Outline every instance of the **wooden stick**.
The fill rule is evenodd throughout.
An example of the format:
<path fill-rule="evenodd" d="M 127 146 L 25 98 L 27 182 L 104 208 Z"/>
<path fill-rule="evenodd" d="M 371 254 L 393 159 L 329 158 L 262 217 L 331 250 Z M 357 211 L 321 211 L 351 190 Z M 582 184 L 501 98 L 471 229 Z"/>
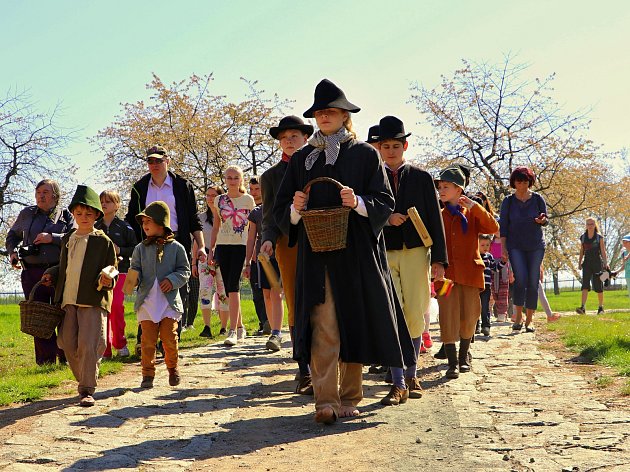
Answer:
<path fill-rule="evenodd" d="M 428 247 L 432 246 L 433 242 L 431 237 L 428 231 L 415 207 L 410 207 L 407 212 L 414 226 L 425 246 Z"/>
<path fill-rule="evenodd" d="M 272 264 L 271 263 L 268 255 L 263 253 L 258 254 L 258 259 L 264 271 L 271 288 L 280 288 L 280 282 L 277 274 Z"/>

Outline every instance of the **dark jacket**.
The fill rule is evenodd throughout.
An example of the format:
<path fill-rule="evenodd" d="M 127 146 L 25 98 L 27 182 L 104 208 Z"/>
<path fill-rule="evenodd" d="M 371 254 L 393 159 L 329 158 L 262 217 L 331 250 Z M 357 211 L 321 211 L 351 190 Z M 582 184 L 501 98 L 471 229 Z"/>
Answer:
<path fill-rule="evenodd" d="M 314 306 L 325 301 L 325 275 L 328 271 L 334 297 L 340 336 L 340 359 L 345 362 L 386 365 L 398 367 L 416 362 L 413 345 L 397 298 L 388 266 L 382 229 L 394 209 L 394 200 L 379 155 L 371 145 L 354 140 L 342 144 L 335 166 L 325 165 L 324 151 L 320 153 L 311 170 L 305 170 L 305 159 L 314 148 L 309 145 L 296 152 L 291 159 L 277 194 L 274 210 L 275 219 L 282 231 L 289 235 L 289 247 L 298 244 L 296 280 L 296 300 L 294 357 L 308 361 L 310 357 L 311 335 L 310 314 Z M 302 220 L 296 225 L 290 224 L 290 209 L 295 191 L 300 190 L 312 179 L 321 176 L 330 177 L 354 189 L 355 194 L 362 197 L 369 215 L 365 217 L 352 210 L 349 215 L 347 238 L 347 247 L 342 250 L 316 253 L 312 251 Z M 327 182 L 311 186 L 307 208 L 313 209 L 340 205 L 339 189 Z"/>
<path fill-rule="evenodd" d="M 183 245 L 188 255 L 190 255 L 192 247 L 192 239 L 191 234 L 197 231 L 202 231 L 202 225 L 197 213 L 197 205 L 192 184 L 186 179 L 169 171 L 168 173 L 171 177 L 173 181 L 173 190 L 176 206 L 178 228 L 176 236 L 176 240 Z M 141 227 L 134 217 L 145 209 L 149 183 L 151 178 L 151 174 L 146 174 L 132 186 L 130 199 L 127 213 L 125 219 L 133 229 L 136 235 L 137 241 L 142 241 L 144 237 Z"/>
<path fill-rule="evenodd" d="M 34 265 L 42 266 L 47 265 L 51 266 L 59 263 L 59 259 L 61 248 L 61 239 L 64 233 L 68 232 L 73 227 L 74 219 L 71 213 L 66 209 L 55 208 L 50 214 L 46 214 L 35 205 L 22 209 L 6 236 L 6 248 L 9 253 L 13 252 L 20 242 L 25 246 L 32 245 L 34 240 L 39 233 L 50 233 L 52 237 L 52 242 L 48 244 L 38 244 L 39 253 L 25 257 L 25 269 Z"/>
<path fill-rule="evenodd" d="M 108 312 L 111 311 L 112 295 L 112 289 L 116 282 L 117 276 L 111 287 L 103 287 L 99 292 L 97 288 L 101 270 L 108 266 L 116 266 L 117 260 L 113 243 L 102 231 L 97 230 L 89 236 L 83 263 L 80 274 L 72 274 L 80 278 L 77 299 L 77 304 L 99 307 Z M 67 246 L 70 236 L 77 230 L 73 229 L 62 237 L 61 253 L 59 265 L 49 268 L 45 273 L 51 274 L 55 288 L 54 303 L 62 303 L 65 285 L 68 253 Z"/>
<path fill-rule="evenodd" d="M 394 213 L 400 213 L 406 216 L 408 208 L 415 207 L 423 221 L 433 241 L 431 248 L 431 263 L 439 262 L 447 266 L 448 260 L 447 256 L 443 223 L 433 179 L 427 172 L 409 163 L 404 163 L 399 170 L 397 191 L 395 193 L 395 206 Z M 399 226 L 385 226 L 383 230 L 387 250 L 402 250 L 404 245 L 408 248 L 425 247 L 410 218 Z M 394 189 L 392 172 L 386 168 L 387 173 L 391 188 Z"/>
<path fill-rule="evenodd" d="M 277 224 L 273 215 L 273 208 L 276 198 L 277 193 L 285 173 L 288 166 L 288 162 L 280 161 L 262 174 L 261 179 L 261 187 L 263 202 L 262 235 L 261 241 L 271 241 L 275 248 L 276 239 L 281 235 L 281 231 Z"/>
<path fill-rule="evenodd" d="M 118 269 L 120 273 L 127 273 L 130 265 L 130 258 L 137 243 L 136 235 L 132 227 L 125 221 L 116 216 L 112 221 L 109 227 L 104 223 L 102 218 L 94 224 L 95 228 L 101 230 L 118 246 L 120 251 L 118 257 Z"/>

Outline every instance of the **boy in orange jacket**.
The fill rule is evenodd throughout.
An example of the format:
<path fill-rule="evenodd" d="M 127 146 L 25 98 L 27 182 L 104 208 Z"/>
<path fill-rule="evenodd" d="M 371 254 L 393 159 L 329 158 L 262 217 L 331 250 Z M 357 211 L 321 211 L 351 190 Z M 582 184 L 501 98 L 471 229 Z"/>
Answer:
<path fill-rule="evenodd" d="M 443 170 L 435 182 L 441 200 L 444 205 L 442 212 L 449 265 L 446 270 L 445 277 L 455 283 L 449 295 L 438 298 L 440 313 L 439 318 L 441 335 L 448 361 L 449 367 L 446 373 L 446 378 L 457 378 L 460 372 L 470 372 L 471 366 L 468 357 L 471 340 L 474 335 L 476 324 L 481 312 L 480 291 L 484 289 L 484 263 L 479 253 L 478 234 L 494 234 L 498 229 L 498 224 L 493 216 L 480 205 L 466 196 L 463 191 L 469 182 L 470 170 L 463 165 L 453 165 Z M 455 342 L 460 340 L 459 357 Z"/>

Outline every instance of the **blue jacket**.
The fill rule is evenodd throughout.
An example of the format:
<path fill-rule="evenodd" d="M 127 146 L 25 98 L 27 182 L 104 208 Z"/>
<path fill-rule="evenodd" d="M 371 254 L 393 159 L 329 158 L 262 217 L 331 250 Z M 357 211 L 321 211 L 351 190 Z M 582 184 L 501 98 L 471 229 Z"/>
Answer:
<path fill-rule="evenodd" d="M 161 262 L 157 262 L 156 251 L 157 246 L 153 244 L 148 246 L 142 243 L 135 247 L 132 255 L 130 268 L 138 271 L 138 288 L 134 308 L 137 312 L 157 279 L 158 283 L 166 278 L 172 283 L 173 289 L 165 294 L 169 304 L 176 312 L 183 313 L 183 305 L 178 289 L 186 284 L 191 274 L 189 262 L 184 247 L 176 240 L 164 245 L 164 250 Z"/>

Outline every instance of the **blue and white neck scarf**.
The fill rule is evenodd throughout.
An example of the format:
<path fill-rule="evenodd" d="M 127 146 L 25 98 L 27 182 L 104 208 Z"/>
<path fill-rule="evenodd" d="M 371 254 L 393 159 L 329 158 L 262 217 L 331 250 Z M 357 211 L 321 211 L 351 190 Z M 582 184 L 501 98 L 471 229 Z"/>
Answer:
<path fill-rule="evenodd" d="M 321 151 L 324 150 L 326 158 L 326 165 L 334 165 L 338 157 L 340 150 L 340 144 L 351 140 L 353 137 L 344 126 L 339 131 L 331 135 L 325 135 L 318 130 L 308 141 L 309 144 L 315 147 L 309 154 L 305 161 L 305 166 L 306 170 L 311 170 Z"/>
<path fill-rule="evenodd" d="M 467 232 L 468 226 L 468 221 L 466 217 L 462 212 L 463 208 L 461 205 L 452 205 L 448 202 L 446 205 L 447 210 L 454 216 L 459 215 L 461 219 L 462 230 L 464 234 Z"/>

